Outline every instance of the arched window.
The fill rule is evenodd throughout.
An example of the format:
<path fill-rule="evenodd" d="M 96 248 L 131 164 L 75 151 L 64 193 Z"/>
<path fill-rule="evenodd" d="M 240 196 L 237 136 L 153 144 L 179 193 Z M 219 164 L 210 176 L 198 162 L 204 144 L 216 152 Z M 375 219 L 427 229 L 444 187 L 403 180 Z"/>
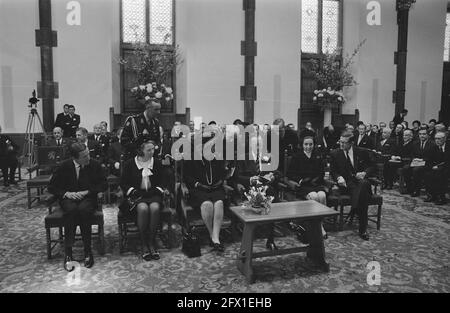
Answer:
<path fill-rule="evenodd" d="M 301 0 L 302 9 L 301 16 L 301 31 L 302 35 L 301 48 L 303 54 L 307 54 L 316 55 L 328 52 L 333 52 L 337 47 L 342 45 L 342 3 L 338 0 Z"/>
<path fill-rule="evenodd" d="M 121 35 L 121 57 L 124 61 L 133 58 L 134 46 L 144 44 L 150 49 L 152 54 L 159 54 L 163 51 L 173 51 L 175 39 L 174 19 L 175 13 L 175 0 L 121 0 L 120 7 Z M 121 113 L 134 113 L 142 111 L 142 105 L 134 100 L 131 96 L 130 89 L 137 85 L 137 79 L 136 74 L 122 66 L 121 73 Z M 160 112 L 167 113 L 176 113 L 175 104 L 176 98 L 167 105 L 163 104 Z M 175 71 L 172 71 L 165 83 L 175 89 Z"/>

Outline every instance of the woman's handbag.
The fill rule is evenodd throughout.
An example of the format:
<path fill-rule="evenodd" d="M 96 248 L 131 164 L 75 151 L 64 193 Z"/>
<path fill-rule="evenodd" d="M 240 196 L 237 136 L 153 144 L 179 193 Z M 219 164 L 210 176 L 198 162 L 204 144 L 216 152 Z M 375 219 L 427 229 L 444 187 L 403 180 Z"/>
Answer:
<path fill-rule="evenodd" d="M 195 229 L 191 229 L 193 230 L 189 231 L 183 236 L 182 249 L 183 252 L 187 257 L 192 258 L 201 256 L 200 241 L 198 237 L 195 233 Z"/>

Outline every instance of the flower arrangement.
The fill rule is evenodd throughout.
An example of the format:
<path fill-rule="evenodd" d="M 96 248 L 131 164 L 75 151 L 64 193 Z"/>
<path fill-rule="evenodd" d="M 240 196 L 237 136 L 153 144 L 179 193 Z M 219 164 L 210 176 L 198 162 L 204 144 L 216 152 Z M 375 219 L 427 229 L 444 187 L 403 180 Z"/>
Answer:
<path fill-rule="evenodd" d="M 270 211 L 270 207 L 272 202 L 274 198 L 273 196 L 267 196 L 266 193 L 268 186 L 263 186 L 261 187 L 251 187 L 248 193 L 244 193 L 248 200 L 244 205 L 252 209 L 255 213 L 268 215 Z"/>
<path fill-rule="evenodd" d="M 336 105 L 343 104 L 346 100 L 343 93 L 340 91 L 336 91 L 331 89 L 331 86 L 326 89 L 318 90 L 314 90 L 314 94 L 313 101 L 314 103 L 323 106 L 321 107 L 325 107 L 327 106 L 331 108 Z"/>
<path fill-rule="evenodd" d="M 164 101 L 167 103 L 173 100 L 173 91 L 171 87 L 165 86 L 165 84 L 161 84 L 158 86 L 156 82 L 152 82 L 145 85 L 141 85 L 134 87 L 130 90 L 133 97 L 137 100 L 145 103 L 152 100 L 159 102 Z"/>

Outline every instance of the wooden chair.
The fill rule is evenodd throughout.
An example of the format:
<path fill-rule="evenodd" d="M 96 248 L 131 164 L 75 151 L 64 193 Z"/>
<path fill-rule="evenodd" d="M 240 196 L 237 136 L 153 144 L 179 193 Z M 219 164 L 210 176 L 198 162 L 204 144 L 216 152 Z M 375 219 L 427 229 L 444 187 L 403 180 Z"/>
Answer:
<path fill-rule="evenodd" d="M 52 251 L 58 243 L 64 246 L 64 227 L 63 212 L 55 196 L 51 196 L 47 201 L 48 207 L 48 213 L 44 220 L 46 232 L 46 237 L 47 255 L 48 259 L 52 259 Z M 99 254 L 103 255 L 105 247 L 104 236 L 104 219 L 102 205 L 103 193 L 98 193 L 98 206 L 91 219 L 89 224 L 97 226 L 97 232 L 93 232 L 92 236 L 98 238 Z M 58 237 L 54 239 L 52 237 L 52 228 L 58 228 Z M 77 234 L 75 238 L 80 240 L 80 235 Z"/>
<path fill-rule="evenodd" d="M 129 215 L 124 215 L 119 209 L 117 217 L 118 228 L 119 238 L 119 250 L 121 254 L 125 252 L 128 242 L 130 238 L 139 238 L 139 232 L 134 218 Z M 167 233 L 166 248 L 170 250 L 172 247 L 172 242 L 174 241 L 175 235 L 173 227 L 173 217 L 175 214 L 175 198 L 172 190 L 169 190 L 172 194 L 163 196 L 163 207 L 161 213 L 161 220 L 166 221 L 168 226 Z M 123 191 L 119 187 L 119 190 L 116 194 L 116 196 L 118 203 L 122 203 L 124 195 Z M 120 182 L 120 178 L 118 178 L 117 184 L 121 183 Z"/>
<path fill-rule="evenodd" d="M 50 181 L 53 170 L 63 161 L 66 154 L 65 147 L 49 146 L 42 146 L 38 147 L 36 153 L 37 163 L 36 168 L 30 169 L 30 173 L 36 169 L 36 177 L 28 179 L 26 183 L 28 204 L 28 209 L 31 209 L 31 206 L 34 201 L 41 201 L 45 189 L 48 185 Z M 36 195 L 32 196 L 32 190 L 36 188 Z"/>

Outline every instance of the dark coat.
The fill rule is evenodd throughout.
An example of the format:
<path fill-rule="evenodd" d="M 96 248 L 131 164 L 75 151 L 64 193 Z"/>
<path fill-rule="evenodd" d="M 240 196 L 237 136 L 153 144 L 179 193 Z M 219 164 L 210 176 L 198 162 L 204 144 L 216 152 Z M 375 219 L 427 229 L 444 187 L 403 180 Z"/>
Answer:
<path fill-rule="evenodd" d="M 131 188 L 141 191 L 142 175 L 143 168 L 139 170 L 135 162 L 135 158 L 131 158 L 124 162 L 122 172 L 120 179 L 120 186 L 125 196 Z M 152 171 L 153 175 L 149 176 L 151 186 L 148 193 L 152 194 L 161 195 L 161 193 L 156 187 L 163 188 L 164 184 L 163 178 L 161 174 L 161 164 L 155 157 Z"/>
<path fill-rule="evenodd" d="M 70 159 L 63 162 L 56 170 L 52 176 L 47 190 L 52 194 L 56 196 L 61 200 L 66 192 L 75 192 L 87 190 L 89 191 L 88 198 L 97 199 L 97 194 L 106 190 L 107 188 L 107 181 L 103 170 L 100 164 L 96 161 L 91 159 L 89 163 L 84 170 L 84 175 L 81 174 L 81 169 L 79 178 L 77 181 L 76 171 L 73 159 Z"/>
<path fill-rule="evenodd" d="M 338 177 L 341 176 L 348 182 L 355 181 L 355 177 L 356 173 L 361 172 L 366 172 L 366 176 L 370 176 L 373 172 L 374 168 L 368 152 L 360 149 L 354 146 L 353 149 L 353 155 L 354 169 L 351 168 L 342 149 L 336 149 L 331 152 L 330 165 L 330 174 L 336 181 Z"/>
<path fill-rule="evenodd" d="M 358 145 L 359 135 L 359 133 L 355 138 L 355 144 L 359 147 L 369 149 L 375 149 L 375 144 L 373 140 L 366 134 L 364 135 Z"/>

